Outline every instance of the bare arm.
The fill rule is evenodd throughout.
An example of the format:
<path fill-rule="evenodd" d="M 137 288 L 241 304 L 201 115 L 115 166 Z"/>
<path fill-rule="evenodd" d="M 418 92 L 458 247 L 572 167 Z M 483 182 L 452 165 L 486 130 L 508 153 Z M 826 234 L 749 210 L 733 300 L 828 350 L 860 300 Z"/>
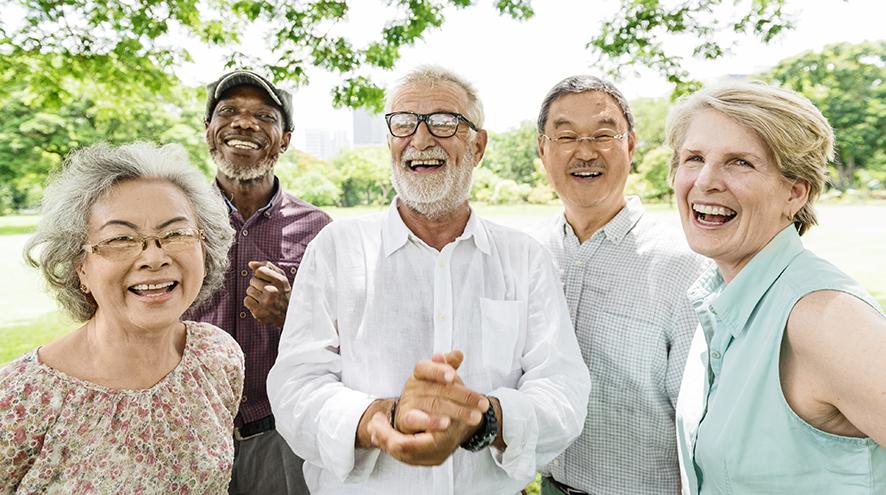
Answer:
<path fill-rule="evenodd" d="M 815 427 L 831 433 L 849 436 L 868 436 L 882 446 L 886 445 L 886 424 L 882 420 L 886 414 L 886 318 L 871 306 L 851 295 L 835 291 L 818 291 L 803 297 L 793 309 L 789 318 L 780 361 L 781 379 L 786 399 L 797 414 Z"/>

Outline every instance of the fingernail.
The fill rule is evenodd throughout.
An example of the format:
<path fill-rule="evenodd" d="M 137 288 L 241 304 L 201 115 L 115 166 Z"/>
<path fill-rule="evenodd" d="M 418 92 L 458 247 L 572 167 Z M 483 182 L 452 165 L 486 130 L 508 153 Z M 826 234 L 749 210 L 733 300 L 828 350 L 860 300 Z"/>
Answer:
<path fill-rule="evenodd" d="M 446 371 L 444 374 L 444 380 L 448 382 L 453 380 L 454 378 L 454 372 L 450 370 L 451 371 Z"/>
<path fill-rule="evenodd" d="M 472 411 L 470 415 L 471 417 L 471 421 L 474 422 L 480 422 L 482 416 L 481 413 L 480 413 L 476 411 Z"/>
<path fill-rule="evenodd" d="M 489 400 L 484 397 L 478 402 L 478 406 L 481 410 L 486 411 L 489 407 Z"/>
<path fill-rule="evenodd" d="M 444 429 L 448 427 L 450 423 L 450 421 L 448 417 L 443 417 L 440 421 L 440 428 Z"/>

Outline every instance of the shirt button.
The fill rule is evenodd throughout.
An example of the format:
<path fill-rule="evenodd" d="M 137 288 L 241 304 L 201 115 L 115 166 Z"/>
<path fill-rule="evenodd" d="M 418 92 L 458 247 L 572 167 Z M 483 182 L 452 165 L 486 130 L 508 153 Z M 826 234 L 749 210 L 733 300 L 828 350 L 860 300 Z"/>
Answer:
<path fill-rule="evenodd" d="M 445 314 L 439 314 L 437 317 L 438 320 L 441 321 L 445 321 L 447 317 L 446 316 Z"/>
<path fill-rule="evenodd" d="M 244 270 L 241 270 L 240 275 L 244 277 L 248 275 L 248 271 L 246 269 L 242 269 Z"/>
<path fill-rule="evenodd" d="M 239 317 L 242 319 L 245 319 L 246 317 L 246 312 L 242 311 L 239 313 Z"/>
<path fill-rule="evenodd" d="M 715 316 L 717 316 L 717 312 L 713 306 L 712 306 L 710 307 L 709 308 L 710 312 Z"/>
<path fill-rule="evenodd" d="M 246 237 L 248 235 L 248 231 L 245 229 L 243 230 L 242 231 L 242 236 Z"/>
<path fill-rule="evenodd" d="M 576 260 L 575 265 L 580 267 L 584 266 L 584 262 L 582 261 L 577 261 Z"/>
<path fill-rule="evenodd" d="M 290 270 L 291 274 L 296 274 L 297 270 L 297 268 L 295 267 L 291 267 Z"/>
<path fill-rule="evenodd" d="M 720 359 L 721 355 L 718 351 L 715 350 L 711 352 L 711 357 L 714 359 Z"/>
<path fill-rule="evenodd" d="M 263 213 L 266 218 L 270 218 L 271 217 L 271 213 L 269 211 L 267 211 Z"/>
<path fill-rule="evenodd" d="M 247 401 L 247 397 L 244 393 L 241 398 L 241 403 L 246 403 Z"/>
<path fill-rule="evenodd" d="M 553 462 L 554 465 L 559 466 L 560 464 L 559 459 L 554 459 Z"/>

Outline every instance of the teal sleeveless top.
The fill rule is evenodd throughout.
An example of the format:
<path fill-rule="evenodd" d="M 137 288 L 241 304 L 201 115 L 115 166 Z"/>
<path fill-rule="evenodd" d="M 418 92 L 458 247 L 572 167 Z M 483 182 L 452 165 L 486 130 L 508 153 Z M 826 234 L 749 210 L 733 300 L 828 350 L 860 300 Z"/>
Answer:
<path fill-rule="evenodd" d="M 677 434 L 684 493 L 705 495 L 722 494 L 886 495 L 886 450 L 871 439 L 839 436 L 816 429 L 795 414 L 784 398 L 779 377 L 779 355 L 788 316 L 799 299 L 816 290 L 834 290 L 848 293 L 864 301 L 883 314 L 877 302 L 853 280 L 829 263 L 803 248 L 797 232 L 792 224 L 782 231 L 742 269 L 727 286 L 716 268 L 701 277 L 688 291 L 700 323 L 690 350 L 677 407 Z"/>

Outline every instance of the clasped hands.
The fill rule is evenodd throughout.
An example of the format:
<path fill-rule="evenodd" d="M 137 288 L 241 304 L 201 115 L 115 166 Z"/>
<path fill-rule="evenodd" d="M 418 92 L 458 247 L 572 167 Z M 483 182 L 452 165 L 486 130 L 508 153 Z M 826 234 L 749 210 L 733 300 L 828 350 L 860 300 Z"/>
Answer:
<path fill-rule="evenodd" d="M 466 440 L 476 432 L 482 423 L 483 415 L 490 406 L 489 398 L 467 388 L 456 372 L 465 357 L 461 351 L 456 350 L 446 354 L 436 354 L 429 360 L 420 361 L 407 381 L 397 403 L 392 427 L 391 413 L 392 400 L 375 401 L 364 414 L 361 424 L 366 429 L 358 428 L 357 446 L 380 448 L 393 457 L 407 464 L 429 466 L 441 464 Z M 369 438 L 361 442 L 360 433 L 362 429 Z"/>

